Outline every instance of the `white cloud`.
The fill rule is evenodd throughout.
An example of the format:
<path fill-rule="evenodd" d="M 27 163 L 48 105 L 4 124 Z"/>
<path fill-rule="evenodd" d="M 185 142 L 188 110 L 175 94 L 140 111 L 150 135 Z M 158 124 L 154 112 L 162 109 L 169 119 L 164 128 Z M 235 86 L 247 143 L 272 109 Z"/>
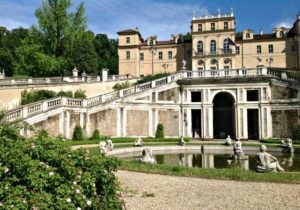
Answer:
<path fill-rule="evenodd" d="M 290 28 L 293 26 L 293 20 L 287 19 L 285 20 L 283 20 L 279 21 L 273 25 L 274 27 L 279 28 L 281 27 Z"/>

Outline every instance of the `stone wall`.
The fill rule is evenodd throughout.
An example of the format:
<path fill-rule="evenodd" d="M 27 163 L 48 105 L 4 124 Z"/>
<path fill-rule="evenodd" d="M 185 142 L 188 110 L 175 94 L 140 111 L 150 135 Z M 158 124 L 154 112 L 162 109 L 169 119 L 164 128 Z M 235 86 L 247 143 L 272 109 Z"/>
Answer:
<path fill-rule="evenodd" d="M 291 133 L 293 129 L 298 123 L 298 110 L 272 110 L 271 112 L 272 118 L 272 122 L 273 128 L 272 126 L 273 132 L 273 137 L 277 137 L 284 138 L 291 137 Z"/>
<path fill-rule="evenodd" d="M 95 129 L 98 129 L 100 131 L 100 135 L 111 136 L 116 136 L 117 134 L 117 110 L 115 109 L 106 109 L 108 110 L 101 111 L 97 113 L 93 114 L 90 115 L 90 119 L 89 128 L 91 135 Z"/>
<path fill-rule="evenodd" d="M 149 136 L 149 111 L 147 110 L 127 110 L 127 114 L 126 131 L 126 136 Z"/>
<path fill-rule="evenodd" d="M 173 89 L 166 90 L 158 93 L 158 100 L 165 101 L 175 101 L 173 102 L 179 101 L 179 92 L 178 88 L 171 88 Z"/>
<path fill-rule="evenodd" d="M 164 128 L 164 132 L 165 136 L 179 136 L 179 111 L 169 110 L 159 110 L 158 113 L 158 119 L 159 123 L 163 124 Z"/>
<path fill-rule="evenodd" d="M 69 125 L 70 133 L 70 137 L 72 140 L 73 136 L 73 133 L 76 125 L 80 125 L 80 113 L 77 113 L 73 111 L 69 111 L 70 113 L 70 127 Z M 66 120 L 67 115 L 66 117 L 66 113 L 64 116 L 65 116 L 65 122 L 68 122 Z M 84 129 L 82 126 L 83 134 L 85 134 Z M 65 124 L 66 127 L 66 123 Z"/>
<path fill-rule="evenodd" d="M 297 98 L 297 90 L 286 87 L 278 86 L 273 85 L 272 87 L 271 85 L 271 89 L 272 95 L 271 93 L 272 99 L 284 99 Z"/>
<path fill-rule="evenodd" d="M 46 120 L 39 122 L 33 125 L 34 129 L 36 130 L 43 129 L 47 131 L 50 136 L 58 136 L 59 134 L 59 115 L 55 115 L 55 116 L 48 117 Z"/>

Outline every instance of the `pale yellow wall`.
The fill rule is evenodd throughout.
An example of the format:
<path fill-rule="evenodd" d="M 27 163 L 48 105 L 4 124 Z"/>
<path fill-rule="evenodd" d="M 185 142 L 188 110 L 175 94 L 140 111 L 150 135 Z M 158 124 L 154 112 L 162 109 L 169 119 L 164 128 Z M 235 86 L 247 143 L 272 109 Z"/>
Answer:
<path fill-rule="evenodd" d="M 119 46 L 127 46 L 134 45 L 138 45 L 140 42 L 139 36 L 136 34 L 133 34 L 129 35 L 123 35 L 119 36 Z M 130 39 L 130 43 L 126 43 L 126 38 L 129 37 Z"/>
<path fill-rule="evenodd" d="M 37 89 L 44 89 L 51 90 L 57 92 L 61 90 L 65 91 L 69 91 L 70 90 L 74 92 L 79 89 L 85 90 L 86 92 L 87 97 L 91 97 L 106 93 L 111 92 L 113 91 L 112 87 L 119 81 L 113 81 L 111 82 L 105 82 L 78 84 L 79 83 L 67 84 L 61 84 L 53 86 L 53 85 L 47 85 L 32 86 L 34 85 L 28 86 L 21 86 L 16 87 L 10 86 L 6 86 L 0 87 L 0 107 L 6 109 L 10 109 L 15 108 L 20 105 L 21 97 L 21 92 L 26 89 L 28 90 Z M 129 82 L 133 83 L 137 80 L 131 80 Z"/>
<path fill-rule="evenodd" d="M 220 19 L 202 20 L 196 20 L 192 22 L 193 30 L 193 32 L 198 32 L 198 24 L 202 24 L 202 32 L 206 32 L 211 31 L 211 23 L 215 23 L 215 30 L 224 30 L 224 22 L 228 22 L 228 29 L 235 29 L 234 21 L 235 20 L 231 18 L 229 19 Z"/>

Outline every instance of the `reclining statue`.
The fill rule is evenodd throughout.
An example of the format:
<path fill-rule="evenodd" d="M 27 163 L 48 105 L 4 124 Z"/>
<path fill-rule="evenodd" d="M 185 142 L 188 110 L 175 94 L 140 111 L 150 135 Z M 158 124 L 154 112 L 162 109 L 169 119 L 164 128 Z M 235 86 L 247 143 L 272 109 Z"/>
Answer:
<path fill-rule="evenodd" d="M 140 159 L 141 162 L 146 163 L 155 163 L 155 160 L 152 155 L 152 150 L 149 148 L 147 147 L 143 149 L 142 152 L 142 157 Z"/>
<path fill-rule="evenodd" d="M 280 166 L 280 165 L 277 159 L 277 158 L 266 152 L 267 149 L 265 145 L 261 145 L 260 150 L 256 157 L 256 163 L 257 163 L 256 167 L 256 171 L 259 172 L 263 173 L 266 172 L 281 172 L 285 170 Z"/>

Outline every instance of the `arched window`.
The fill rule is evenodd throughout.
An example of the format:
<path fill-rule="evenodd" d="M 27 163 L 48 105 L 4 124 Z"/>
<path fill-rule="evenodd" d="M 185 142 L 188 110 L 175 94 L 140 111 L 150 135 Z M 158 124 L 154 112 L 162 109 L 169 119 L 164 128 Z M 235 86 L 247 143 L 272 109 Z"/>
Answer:
<path fill-rule="evenodd" d="M 280 31 L 280 37 L 283 37 L 284 34 L 283 31 Z"/>
<path fill-rule="evenodd" d="M 212 59 L 211 61 L 211 65 L 215 65 L 219 62 L 215 59 Z"/>
<path fill-rule="evenodd" d="M 211 40 L 210 45 L 210 53 L 212 54 L 216 54 L 216 41 L 215 40 Z"/>
<path fill-rule="evenodd" d="M 203 42 L 202 41 L 198 41 L 197 46 L 197 53 L 199 54 L 203 54 Z"/>
<path fill-rule="evenodd" d="M 229 51 L 229 45 L 228 38 L 226 39 L 224 39 L 223 46 L 223 51 L 224 53 L 228 53 Z"/>
<path fill-rule="evenodd" d="M 204 65 L 204 61 L 203 60 L 199 60 L 198 63 L 199 66 Z"/>
<path fill-rule="evenodd" d="M 228 58 L 224 60 L 224 64 L 229 64 L 231 62 L 230 59 L 228 59 Z"/>
<path fill-rule="evenodd" d="M 246 33 L 246 38 L 250 38 L 250 33 Z"/>

